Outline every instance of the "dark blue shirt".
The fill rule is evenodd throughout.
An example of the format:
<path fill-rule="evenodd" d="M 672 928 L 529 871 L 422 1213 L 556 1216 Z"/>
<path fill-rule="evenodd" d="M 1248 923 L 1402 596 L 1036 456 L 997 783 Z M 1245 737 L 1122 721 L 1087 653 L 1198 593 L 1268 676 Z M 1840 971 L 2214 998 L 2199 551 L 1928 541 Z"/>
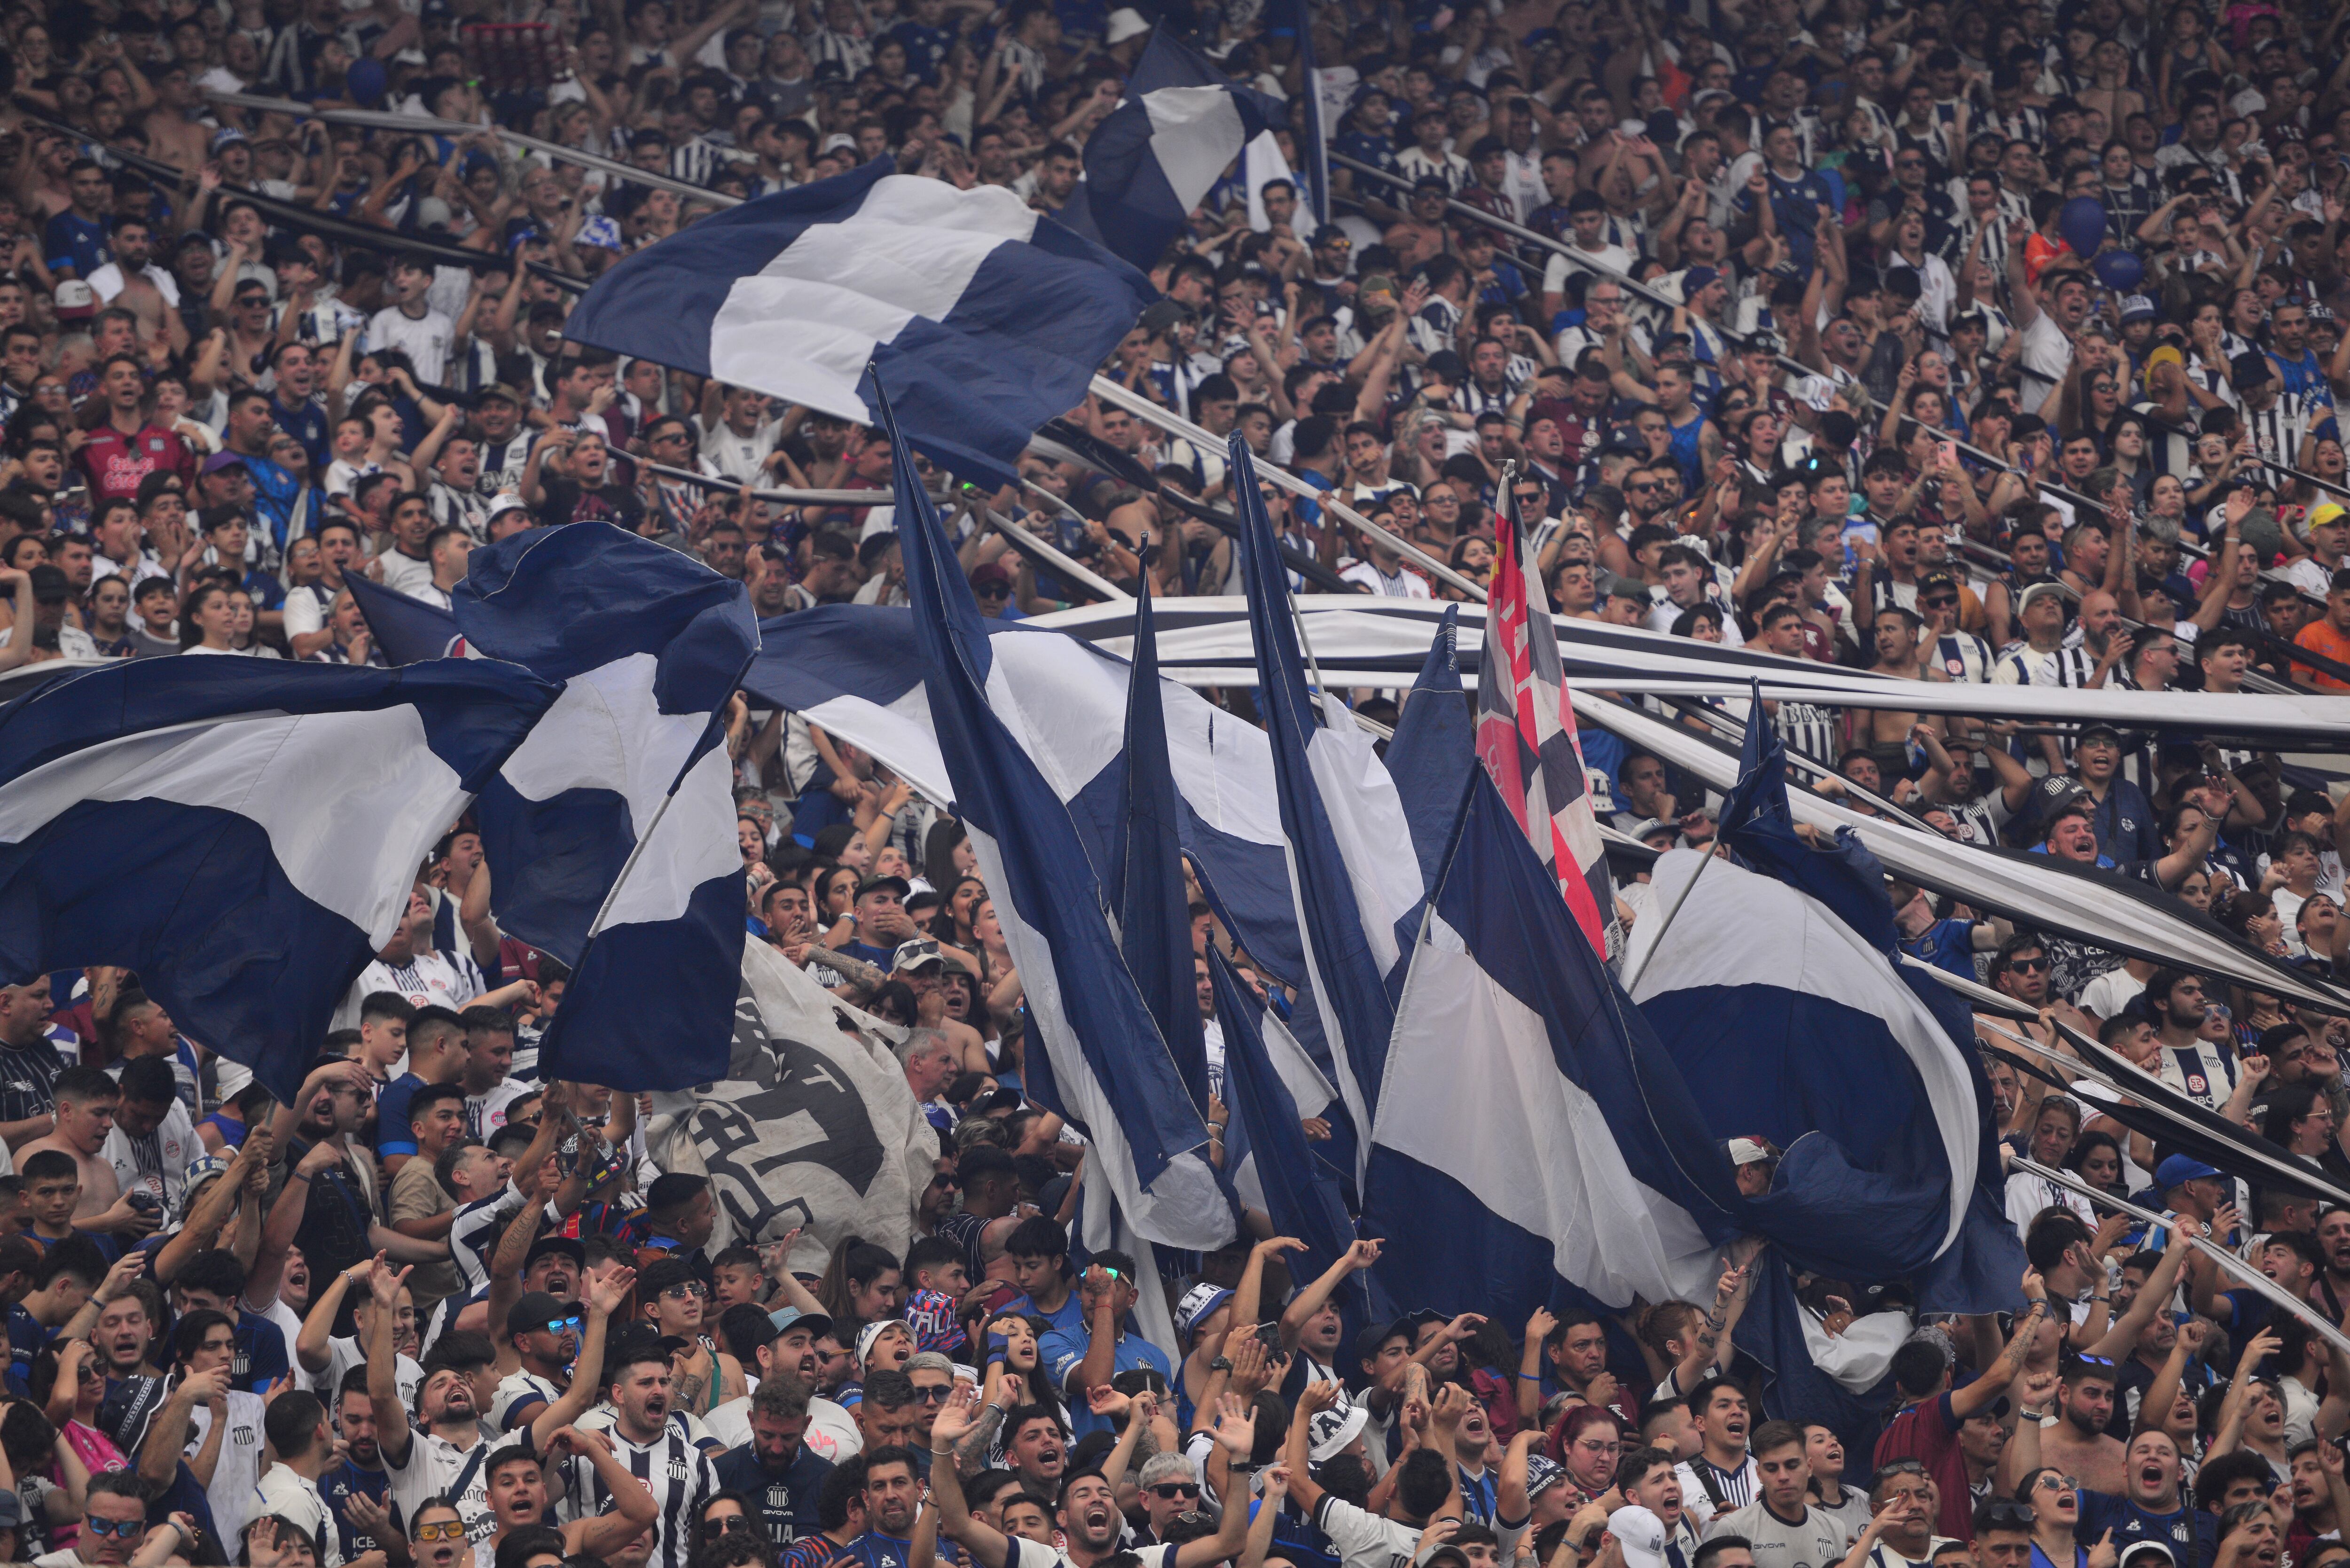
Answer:
<path fill-rule="evenodd" d="M 69 208 L 50 218 L 45 229 L 44 246 L 50 270 L 70 267 L 78 277 L 85 280 L 112 259 L 104 219 L 85 220 Z"/>
<path fill-rule="evenodd" d="M 20 1397 L 30 1398 L 29 1372 L 35 1360 L 54 1336 L 53 1332 L 38 1323 L 22 1304 L 14 1304 L 7 1309 L 6 1323 L 11 1355 L 5 1379 L 10 1389 Z"/>
<path fill-rule="evenodd" d="M 1939 919 L 1916 938 L 1900 943 L 1901 950 L 1922 961 L 1972 982 L 1977 979 L 1972 961 L 1972 931 L 1976 921 L 1956 919 Z"/>
<path fill-rule="evenodd" d="M 273 398 L 269 406 L 272 418 L 277 426 L 296 437 L 308 455 L 314 472 L 321 472 L 331 462 L 330 430 L 325 411 L 314 402 L 306 402 L 298 409 L 289 409 Z"/>
<path fill-rule="evenodd" d="M 343 1559 L 347 1563 L 376 1547 L 375 1540 L 352 1523 L 347 1512 L 351 1497 L 363 1494 L 379 1504 L 385 1501 L 389 1477 L 384 1469 L 367 1470 L 348 1459 L 318 1478 L 318 1488 L 334 1519 Z"/>
<path fill-rule="evenodd" d="M 742 1494 L 759 1507 L 775 1549 L 779 1552 L 798 1539 L 819 1532 L 818 1504 L 825 1480 L 835 1467 L 803 1445 L 789 1467 L 778 1474 L 763 1467 L 754 1446 L 749 1443 L 716 1457 L 714 1466 L 721 1487 Z"/>
<path fill-rule="evenodd" d="M 379 1157 L 416 1154 L 418 1150 L 410 1124 L 409 1106 L 415 1093 L 425 1085 L 420 1075 L 407 1072 L 385 1087 L 379 1097 L 376 1149 Z"/>
<path fill-rule="evenodd" d="M 2079 1517 L 2074 1532 L 2077 1540 L 2100 1540 L 2110 1530 L 2116 1549 L 2124 1554 L 2137 1542 L 2158 1542 L 2169 1548 L 2180 1568 L 2211 1568 L 2218 1549 L 2216 1520 L 2184 1501 L 2178 1511 L 2163 1514 L 2151 1513 L 2126 1498 L 2084 1490 L 2079 1494 Z"/>

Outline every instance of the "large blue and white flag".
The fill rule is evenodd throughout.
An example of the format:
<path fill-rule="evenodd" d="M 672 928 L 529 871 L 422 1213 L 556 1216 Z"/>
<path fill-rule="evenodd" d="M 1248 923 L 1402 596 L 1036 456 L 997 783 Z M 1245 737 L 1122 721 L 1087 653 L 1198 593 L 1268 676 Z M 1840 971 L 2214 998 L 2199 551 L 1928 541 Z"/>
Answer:
<path fill-rule="evenodd" d="M 1271 745 L 1274 791 L 1286 843 L 1288 868 L 1306 977 L 1333 1062 L 1335 1082 L 1357 1133 L 1373 1126 L 1380 1096 L 1382 1064 L 1397 1014 L 1387 980 L 1403 959 L 1396 924 L 1421 897 L 1417 867 L 1402 864 L 1408 880 L 1397 887 L 1398 852 L 1409 838 L 1392 830 L 1404 815 L 1393 784 L 1371 742 L 1336 696 L 1308 690 L 1287 582 L 1246 442 L 1235 436 L 1228 448 L 1257 679 L 1255 701 Z"/>
<path fill-rule="evenodd" d="M 961 190 L 943 181 L 896 173 L 892 161 L 879 158 L 847 173 L 744 202 L 613 265 L 577 304 L 564 327 L 567 337 L 739 385 L 863 424 L 876 417 L 860 384 L 869 363 L 888 375 L 910 441 L 957 473 L 1016 478 L 1016 462 L 1035 428 L 1084 400 L 1091 375 L 1156 295 L 1146 278 L 1098 245 L 1032 211 L 1006 188 Z"/>
<path fill-rule="evenodd" d="M 1178 798 L 1178 839 L 1211 908 L 1264 973 L 1302 993 L 1291 1023 L 1296 1037 L 1328 1077 L 1337 1075 L 1311 993 L 1290 877 L 1288 840 L 1275 798 L 1271 746 L 1265 732 L 1206 701 L 1197 691 L 1162 679 L 1159 689 L 1169 763 Z M 879 758 L 933 800 L 952 798 L 910 609 L 827 605 L 767 621 L 744 689 Z M 1090 864 L 1106 867 L 1124 861 L 1125 754 L 1131 670 L 1117 653 L 1061 632 L 984 619 L 992 661 L 989 680 L 1014 693 L 1022 711 L 1042 716 L 1023 737 L 1030 757 L 1068 813 Z M 1352 815 L 1368 815 L 1359 837 L 1378 849 L 1361 857 L 1371 900 L 1381 909 L 1409 911 L 1422 891 L 1411 857 L 1386 852 L 1413 836 L 1391 786 L 1359 794 Z"/>
<path fill-rule="evenodd" d="M 1139 268 L 1150 269 L 1185 229 L 1191 214 L 1253 138 L 1288 120 L 1279 99 L 1233 81 L 1161 24 L 1154 31 L 1127 83 L 1124 99 L 1093 132 L 1084 151 L 1085 179 L 1061 218 Z"/>
<path fill-rule="evenodd" d="M 1397 787 L 1425 887 L 1431 891 L 1447 856 L 1470 772 L 1478 766 L 1471 713 L 1463 699 L 1458 646 L 1458 605 L 1448 605 L 1419 674 L 1411 685 L 1383 759 Z"/>
<path fill-rule="evenodd" d="M 1039 766 L 1036 737 L 1072 723 L 1069 712 L 1029 708 L 1001 673 L 985 622 L 916 471 L 887 397 L 876 385 L 878 414 L 892 442 L 897 525 L 911 609 L 912 646 L 920 657 L 951 812 L 964 823 L 1023 984 L 1026 1004 L 1063 1112 L 1095 1145 L 1087 1183 L 1088 1229 L 1106 1237 L 1111 1218 L 1095 1196 L 1109 1200 L 1143 1240 L 1180 1247 L 1212 1250 L 1235 1233 L 1232 1212 L 1207 1158 L 1207 1127 L 1111 929 L 1103 877 L 1066 803 Z"/>
<path fill-rule="evenodd" d="M 1670 1060 L 1584 935 L 1487 774 L 1477 768 L 1408 974 L 1388 1051 L 1365 1183 L 1363 1231 L 1388 1239 L 1378 1275 L 1397 1303 L 1499 1314 L 1506 1322 L 1561 1295 L 1564 1284 L 1614 1308 L 1634 1300 L 1708 1299 L 1720 1272 L 1718 1248 L 1746 1230 L 1732 1170 Z"/>
<path fill-rule="evenodd" d="M 472 655 L 510 660 L 566 686 L 562 696 L 482 794 L 476 811 L 500 928 L 575 966 L 574 977 L 542 1049 L 542 1074 L 628 1089 L 681 1089 L 724 1076 L 741 973 L 746 898 L 733 805 L 731 761 L 722 745 L 718 717 L 759 643 L 745 588 L 683 555 L 608 524 L 588 523 L 525 531 L 476 552 L 452 597 L 452 616 Z"/>
<path fill-rule="evenodd" d="M 1659 857 L 1652 879 L 1656 916 L 1638 923 L 1625 961 L 1638 979 L 1633 993 L 1701 1108 L 1712 1139 L 1758 1135 L 1786 1149 L 1770 1194 L 1753 1200 L 1754 1228 L 1803 1267 L 1837 1278 L 1874 1281 L 1940 1269 L 1932 1288 L 1952 1292 L 1933 1311 L 1987 1311 L 2011 1304 L 2023 1262 L 1999 1201 L 2001 1172 L 1981 1067 L 1966 1046 L 1972 1026 L 1937 984 L 1900 966 L 1882 867 L 1853 837 L 1816 849 L 1794 835 L 1783 781 L 1783 755 L 1772 725 L 1750 723 L 1744 769 L 1721 814 L 1723 841 L 1758 869 L 1683 850 Z M 1662 918 L 1694 875 L 1703 879 L 1669 924 Z"/>
<path fill-rule="evenodd" d="M 64 680 L 0 711 L 0 979 L 17 983 L 61 968 L 102 964 L 131 969 L 188 1036 L 253 1070 L 270 1091 L 290 1100 L 349 985 L 405 917 L 418 866 L 557 697 L 556 689 L 511 663 L 444 661 L 401 670 L 230 659 L 183 659 L 121 664 Z"/>

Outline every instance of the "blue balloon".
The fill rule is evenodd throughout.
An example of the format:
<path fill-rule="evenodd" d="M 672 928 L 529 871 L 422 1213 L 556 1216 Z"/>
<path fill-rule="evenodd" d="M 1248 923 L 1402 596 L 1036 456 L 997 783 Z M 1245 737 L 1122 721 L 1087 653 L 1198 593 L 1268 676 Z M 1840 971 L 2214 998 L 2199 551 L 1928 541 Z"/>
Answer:
<path fill-rule="evenodd" d="M 2109 289 L 2116 293 L 2128 293 L 2143 280 L 2144 265 L 2137 254 L 2127 250 L 2115 249 L 2097 254 L 2091 265 L 2101 282 Z"/>
<path fill-rule="evenodd" d="M 2106 234 L 2106 211 L 2102 202 L 2094 197 L 2077 196 L 2067 201 L 2060 213 L 2059 233 L 2068 246 L 2076 254 L 2085 257 L 2095 254 Z"/>

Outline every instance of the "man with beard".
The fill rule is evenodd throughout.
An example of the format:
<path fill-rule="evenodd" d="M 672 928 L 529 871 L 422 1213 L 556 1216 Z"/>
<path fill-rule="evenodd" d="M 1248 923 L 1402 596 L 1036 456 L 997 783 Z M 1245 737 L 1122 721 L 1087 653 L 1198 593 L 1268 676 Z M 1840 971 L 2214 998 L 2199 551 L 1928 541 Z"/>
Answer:
<path fill-rule="evenodd" d="M 2209 1009 L 2208 992 L 2200 976 L 2173 968 L 2162 968 L 2149 976 L 2139 1001 L 2155 1023 L 2160 1044 L 2155 1073 L 2165 1082 L 2208 1108 L 2216 1109 L 2228 1099 L 2236 1078 L 2233 1054 L 2202 1036 Z"/>
<path fill-rule="evenodd" d="M 2057 1392 L 2057 1423 L 2038 1431 L 2042 1462 L 2080 1477 L 2080 1485 L 2092 1490 L 2117 1494 L 2121 1489 L 2124 1451 L 2121 1443 L 2106 1433 L 2114 1405 L 2115 1367 L 2105 1358 L 2069 1357 L 2061 1370 Z"/>
<path fill-rule="evenodd" d="M 2324 1269 L 2313 1284 L 2312 1298 L 2324 1305 L 2329 1315 L 2338 1319 L 2350 1310 L 2350 1208 L 2330 1208 L 2319 1220 L 2315 1235 L 2324 1258 Z"/>
<path fill-rule="evenodd" d="M 415 1397 L 416 1428 L 410 1425 L 399 1397 L 394 1344 L 397 1303 L 410 1270 L 391 1267 L 387 1257 L 379 1253 L 368 1282 L 373 1310 L 368 1324 L 366 1386 L 374 1408 L 386 1414 L 376 1424 L 376 1439 L 391 1496 L 402 1517 L 413 1520 L 424 1501 L 443 1495 L 452 1498 L 473 1540 L 485 1539 L 493 1529 L 484 1471 L 487 1450 L 472 1380 L 464 1371 L 446 1364 L 430 1366 Z M 578 1381 L 569 1392 L 543 1409 L 525 1430 L 522 1441 L 542 1454 L 553 1433 L 575 1421 L 588 1405 L 593 1389 Z M 600 1345 L 604 1318 L 598 1313 L 590 1323 L 590 1339 Z"/>
<path fill-rule="evenodd" d="M 751 1441 L 719 1457 L 715 1462 L 721 1486 L 754 1501 L 771 1542 L 778 1552 L 820 1530 L 819 1503 L 826 1480 L 836 1467 L 809 1449 L 804 1439 L 809 1427 L 809 1393 L 806 1385 L 792 1373 L 777 1372 L 763 1377 L 750 1399 Z"/>
<path fill-rule="evenodd" d="M 375 1407 L 366 1391 L 366 1369 L 354 1367 L 345 1376 L 330 1407 L 337 1433 L 344 1445 L 343 1458 L 317 1476 L 317 1487 L 330 1514 L 342 1558 L 347 1563 L 377 1548 L 376 1528 L 390 1524 L 386 1494 L 389 1481 L 377 1439 Z"/>
<path fill-rule="evenodd" d="M 817 1345 L 834 1333 L 830 1317 L 786 1305 L 769 1314 L 773 1336 L 757 1350 L 755 1370 L 761 1379 L 782 1373 L 795 1376 L 810 1390 L 808 1427 L 803 1441 L 818 1458 L 837 1464 L 858 1454 L 863 1438 L 855 1417 L 844 1406 L 816 1394 L 823 1358 Z M 739 1449 L 752 1439 L 752 1399 L 746 1396 L 723 1402 L 703 1419 L 707 1431 L 727 1449 Z"/>
<path fill-rule="evenodd" d="M 931 1499 L 939 1510 L 941 1532 L 964 1548 L 982 1568 L 1091 1568 L 1118 1554 L 1124 1523 L 1111 1483 L 1093 1469 L 1066 1477 L 1059 1488 L 1057 1520 L 1065 1542 L 1058 1552 L 1021 1536 L 1009 1536 L 972 1516 L 955 1471 L 954 1444 L 972 1429 L 982 1399 L 978 1388 L 964 1383 L 950 1397 L 932 1428 Z M 1237 1498 L 1222 1509 L 1216 1533 L 1186 1542 L 1147 1545 L 1133 1554 L 1142 1568 L 1207 1568 L 1239 1552 L 1245 1542 L 1250 1509 Z M 890 1530 L 873 1473 L 878 1466 L 885 1478 L 904 1477 L 906 1533 L 910 1534 L 918 1490 L 910 1454 L 885 1449 L 868 1456 L 867 1504 L 876 1530 Z M 1211 1444 L 1205 1480 L 1214 1495 L 1229 1498 L 1232 1478 L 1223 1444 Z M 902 1555 L 895 1563 L 864 1549 L 874 1537 L 870 1532 L 851 1551 L 869 1568 L 901 1568 Z M 1286 1471 L 1277 1465 L 1267 1474 L 1266 1502 L 1276 1508 L 1285 1489 Z"/>
<path fill-rule="evenodd" d="M 671 1417 L 671 1356 L 659 1335 L 637 1326 L 625 1335 L 604 1359 L 603 1386 L 612 1415 L 604 1433 L 609 1437 L 619 1472 L 638 1478 L 651 1490 L 658 1510 L 650 1563 L 654 1568 L 683 1568 L 690 1552 L 691 1521 L 699 1517 L 702 1505 L 720 1490 L 712 1459 L 690 1438 L 683 1422 Z M 558 1466 L 562 1482 L 557 1512 L 568 1522 L 611 1511 L 618 1505 L 602 1467 L 567 1459 Z M 532 1447 L 542 1448 L 541 1426 L 575 1398 L 584 1407 L 589 1390 L 576 1379 L 574 1390 L 532 1425 Z"/>

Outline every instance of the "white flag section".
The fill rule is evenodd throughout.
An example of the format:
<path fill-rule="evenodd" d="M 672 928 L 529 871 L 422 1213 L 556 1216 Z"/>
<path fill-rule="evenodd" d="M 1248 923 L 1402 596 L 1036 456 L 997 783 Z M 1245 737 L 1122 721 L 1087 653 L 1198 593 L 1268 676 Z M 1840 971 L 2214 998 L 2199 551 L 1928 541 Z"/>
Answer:
<path fill-rule="evenodd" d="M 726 1079 L 696 1088 L 684 1125 L 733 1240 L 754 1243 L 779 1240 L 792 1229 L 806 1228 L 793 1260 L 795 1267 L 821 1262 L 843 1239 L 852 1234 L 897 1253 L 911 1242 L 910 1217 L 931 1176 L 935 1136 L 916 1103 L 889 1041 L 889 1026 L 837 999 L 764 942 L 746 942 L 730 1066 Z"/>
<path fill-rule="evenodd" d="M 1282 152 L 1275 132 L 1266 130 L 1249 141 L 1243 151 L 1243 166 L 1249 197 L 1250 227 L 1258 232 L 1267 232 L 1271 226 L 1263 198 L 1264 185 L 1274 181 L 1287 182 L 1299 199 L 1290 224 L 1300 241 L 1310 240 L 1318 226 L 1298 181 Z"/>
<path fill-rule="evenodd" d="M 1480 963 L 1451 925 L 1431 917 L 1426 942 L 1416 952 L 1390 1042 L 1375 1143 L 1445 1176 L 1479 1200 L 1492 1217 L 1555 1244 L 1555 1272 L 1607 1303 L 1707 1299 L 1720 1272 L 1719 1251 L 1685 1210 L 1634 1177 L 1598 1099 L 1558 1068 L 1546 1022 Z M 1496 1104 L 1514 1107 L 1508 1116 L 1492 1115 Z"/>

